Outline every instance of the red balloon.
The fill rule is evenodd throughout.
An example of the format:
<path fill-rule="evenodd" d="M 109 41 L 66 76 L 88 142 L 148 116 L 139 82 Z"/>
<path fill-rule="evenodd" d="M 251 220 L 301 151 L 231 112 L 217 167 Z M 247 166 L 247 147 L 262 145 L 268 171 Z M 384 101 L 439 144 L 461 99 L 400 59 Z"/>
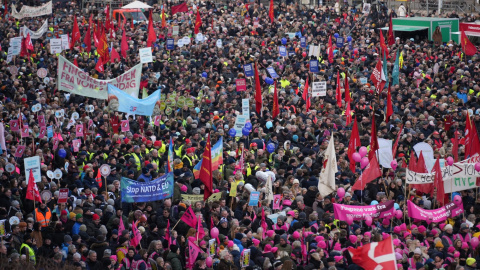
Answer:
<path fill-rule="evenodd" d="M 307 55 L 306 51 L 305 53 L 304 51 L 302 54 L 303 57 L 306 57 Z"/>

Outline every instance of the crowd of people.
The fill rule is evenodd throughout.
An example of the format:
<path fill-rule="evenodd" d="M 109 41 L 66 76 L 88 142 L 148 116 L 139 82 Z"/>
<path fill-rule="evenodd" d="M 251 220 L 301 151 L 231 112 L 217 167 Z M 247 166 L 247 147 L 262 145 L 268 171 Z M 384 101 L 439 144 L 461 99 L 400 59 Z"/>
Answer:
<path fill-rule="evenodd" d="M 141 87 L 150 94 L 160 88 L 163 97 L 192 100 L 195 106 L 174 107 L 162 111 L 160 120 L 156 125 L 153 117 L 143 117 L 111 111 L 104 100 L 58 91 L 57 78 L 58 54 L 51 54 L 49 40 L 46 35 L 32 41 L 34 48 L 30 55 L 7 58 L 10 39 L 19 36 L 20 26 L 36 31 L 47 18 L 49 30 L 71 33 L 76 17 L 82 38 L 71 48 L 60 54 L 96 79 L 112 79 L 141 62 L 137 51 L 147 45 L 148 21 L 123 21 L 123 26 L 113 17 L 114 32 L 108 38 L 108 48 L 120 52 L 123 31 L 128 41 L 127 55 L 104 65 L 104 73 L 95 69 L 99 57 L 92 42 L 93 52 L 85 52 L 84 38 L 91 13 L 96 25 L 106 20 L 104 4 L 79 5 L 75 2 L 55 2 L 52 15 L 18 20 L 10 16 L 11 6 L 4 12 L 0 24 L 1 66 L 0 99 L 5 147 L 0 158 L 0 269 L 39 268 L 88 270 L 107 269 L 174 269 L 311 269 L 332 270 L 363 269 L 355 264 L 347 248 L 356 248 L 392 237 L 397 268 L 413 270 L 451 269 L 478 270 L 479 249 L 472 240 L 480 235 L 480 202 L 476 188 L 461 191 L 464 213 L 439 224 L 408 218 L 407 200 L 427 210 L 445 204 L 434 195 L 413 191 L 405 182 L 405 167 L 399 165 L 408 162 L 416 143 L 425 142 L 432 147 L 436 158 L 452 157 L 457 149 L 460 161 L 464 159 L 467 118 L 480 128 L 480 71 L 478 55 L 466 58 L 460 45 L 452 41 L 436 45 L 424 37 L 417 39 L 396 38 L 387 53 L 387 67 L 390 74 L 399 50 L 403 58 L 398 85 L 392 87 L 393 116 L 386 118 L 387 90 L 378 95 L 370 77 L 380 57 L 380 27 L 388 26 L 390 13 L 396 17 L 396 10 L 374 5 L 368 14 L 342 0 L 331 6 L 307 7 L 298 1 L 276 2 L 272 21 L 268 3 L 236 1 L 217 3 L 210 1 L 187 1 L 188 11 L 171 14 L 171 7 L 180 3 L 168 2 L 164 5 L 151 2 L 157 39 L 153 44 L 153 62 L 142 65 Z M 348 124 L 347 107 L 358 123 L 361 146 L 370 145 L 373 115 L 378 138 L 399 140 L 394 158 L 399 164 L 397 170 L 386 169 L 362 191 L 351 189 L 363 171 L 359 164 L 351 171 L 348 150 L 353 122 Z M 169 172 L 168 157 L 170 139 L 173 151 L 174 192 L 171 197 L 160 201 L 133 203 L 122 202 L 121 177 L 148 183 Z M 390 220 L 374 219 L 372 225 L 335 219 L 333 203 L 361 206 L 385 202 L 395 200 L 395 209 L 403 211 L 404 216 Z M 206 186 L 195 173 L 195 167 L 203 156 L 208 136 L 212 145 L 223 138 L 223 163 L 213 172 L 213 192 L 222 194 L 212 200 L 190 200 L 205 193 Z M 325 152 L 332 135 L 337 160 L 336 187 L 347 191 L 342 199 L 335 192 L 323 197 L 318 188 L 319 176 L 326 163 Z M 36 183 L 42 197 L 41 203 L 28 199 L 24 159 L 34 156 L 41 157 L 41 181 Z M 242 99 L 249 99 L 250 135 L 230 136 L 237 116 L 243 114 Z M 312 97 L 308 105 L 302 94 L 308 81 L 327 81 L 326 97 Z M 235 80 L 246 77 L 243 65 L 257 63 L 260 79 L 247 78 L 246 91 L 236 92 Z M 281 195 L 280 209 L 273 209 L 273 204 L 265 198 L 267 187 L 261 173 L 273 172 L 272 193 Z M 337 102 L 336 90 L 337 76 L 349 82 L 352 103 Z M 165 44 L 173 26 L 179 26 L 175 39 L 186 37 L 192 42 L 168 51 Z M 328 59 L 328 38 L 342 37 L 351 43 L 334 49 L 332 64 Z M 75 123 L 90 126 L 79 147 L 74 149 Z M 39 115 L 53 128 L 53 137 L 40 136 Z M 10 120 L 18 120 L 29 128 L 27 137 L 11 129 Z M 191 208 L 200 225 L 190 226 L 181 218 Z M 194 33 L 197 11 L 202 19 L 200 30 L 206 40 L 198 41 Z M 266 67 L 273 67 L 279 76 L 275 86 L 269 83 Z M 319 59 L 319 73 L 310 76 L 308 62 L 313 59 Z M 259 109 L 255 100 L 256 82 L 262 88 L 263 106 Z M 98 180 L 98 170 L 104 164 L 110 165 L 110 176 Z M 248 205 L 252 191 L 261 191 L 259 205 Z M 274 88 L 278 91 L 279 116 L 273 116 Z M 67 203 L 57 203 L 61 188 L 69 190 Z M 119 131 L 120 120 L 129 120 L 129 131 Z M 40 78 L 37 71 L 46 68 L 50 81 Z M 473 21 L 479 16 L 465 13 L 460 20 Z M 308 46 L 320 46 L 319 54 L 311 56 Z M 202 251 L 192 260 L 192 243 Z M 286 46 L 288 57 L 279 56 L 279 46 Z M 415 16 L 402 5 L 401 16 Z M 461 144 L 455 150 L 452 140 L 456 135 Z M 50 172 L 61 169 L 61 177 L 51 177 Z M 64 116 L 56 118 L 55 111 L 64 109 Z M 18 148 L 23 146 L 23 156 L 15 157 Z M 301 37 L 306 37 L 307 48 L 301 47 Z M 31 108 L 40 103 L 41 110 L 34 113 Z M 80 117 L 69 124 L 75 111 Z M 166 16 L 167 27 L 162 27 L 162 16 Z M 218 237 L 210 236 L 215 227 Z M 136 231 L 142 235 L 137 244 Z"/>

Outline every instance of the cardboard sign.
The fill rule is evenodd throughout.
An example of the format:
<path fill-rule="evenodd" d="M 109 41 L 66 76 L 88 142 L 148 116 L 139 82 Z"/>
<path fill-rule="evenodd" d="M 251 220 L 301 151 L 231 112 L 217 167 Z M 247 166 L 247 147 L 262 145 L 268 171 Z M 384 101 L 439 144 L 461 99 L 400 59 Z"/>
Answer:
<path fill-rule="evenodd" d="M 300 38 L 300 43 L 302 48 L 306 48 L 307 47 L 306 44 L 306 37 L 304 36 Z"/>
<path fill-rule="evenodd" d="M 52 138 L 53 136 L 53 126 L 48 126 L 47 129 L 47 136 L 48 138 Z"/>
<path fill-rule="evenodd" d="M 62 51 L 62 39 L 58 38 L 54 38 L 50 39 L 50 53 L 53 54 L 61 53 Z"/>
<path fill-rule="evenodd" d="M 25 158 L 24 161 L 24 167 L 25 175 L 29 175 L 30 171 L 31 169 L 32 171 L 35 182 L 40 182 L 41 180 L 41 171 L 40 164 L 41 166 L 40 157 L 38 156 L 32 156 L 34 157 Z M 28 183 L 28 176 L 27 178 L 27 185 Z"/>
<path fill-rule="evenodd" d="M 267 70 L 270 75 L 273 79 L 279 78 L 279 75 L 278 75 L 273 67 L 268 67 Z"/>
<path fill-rule="evenodd" d="M 241 91 L 246 91 L 246 79 L 237 79 L 236 82 L 236 91 L 240 92 Z"/>
<path fill-rule="evenodd" d="M 279 47 L 279 52 L 280 56 L 285 57 L 287 57 L 287 52 L 286 47 L 282 46 Z"/>
<path fill-rule="evenodd" d="M 127 120 L 122 120 L 121 123 L 121 130 L 122 132 L 126 132 L 130 131 L 129 125 L 129 121 Z"/>
<path fill-rule="evenodd" d="M 58 197 L 57 204 L 66 203 L 67 203 L 68 199 L 69 189 L 67 188 L 61 188 L 63 189 L 59 189 L 59 193 Z"/>
<path fill-rule="evenodd" d="M 147 47 L 149 48 L 143 48 L 139 49 L 139 54 L 141 63 L 148 63 L 153 62 L 153 57 L 151 47 Z"/>
<path fill-rule="evenodd" d="M 242 115 L 247 116 L 249 118 L 250 113 L 249 106 L 249 99 L 242 99 Z"/>
<path fill-rule="evenodd" d="M 70 48 L 69 36 L 67 35 L 61 35 L 62 45 L 62 50 L 69 50 Z"/>
<path fill-rule="evenodd" d="M 315 97 L 326 96 L 327 86 L 326 81 L 322 81 L 318 82 L 313 82 L 312 85 L 312 97 Z"/>
<path fill-rule="evenodd" d="M 336 38 L 336 45 L 338 48 L 342 48 L 344 45 L 344 39 L 343 37 L 340 37 Z"/>

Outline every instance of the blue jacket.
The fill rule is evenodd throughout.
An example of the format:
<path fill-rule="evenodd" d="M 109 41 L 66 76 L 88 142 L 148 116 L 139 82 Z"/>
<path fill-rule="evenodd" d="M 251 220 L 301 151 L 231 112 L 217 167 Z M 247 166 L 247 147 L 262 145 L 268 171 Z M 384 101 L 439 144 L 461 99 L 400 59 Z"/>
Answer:
<path fill-rule="evenodd" d="M 234 241 L 234 245 L 235 244 L 238 246 L 240 253 L 242 252 L 244 248 L 241 242 L 241 240 L 236 239 L 232 240 Z"/>
<path fill-rule="evenodd" d="M 81 223 L 77 222 L 73 225 L 72 230 L 72 235 L 78 235 L 79 233 L 79 227 L 83 224 Z M 68 252 L 67 253 L 68 255 Z"/>

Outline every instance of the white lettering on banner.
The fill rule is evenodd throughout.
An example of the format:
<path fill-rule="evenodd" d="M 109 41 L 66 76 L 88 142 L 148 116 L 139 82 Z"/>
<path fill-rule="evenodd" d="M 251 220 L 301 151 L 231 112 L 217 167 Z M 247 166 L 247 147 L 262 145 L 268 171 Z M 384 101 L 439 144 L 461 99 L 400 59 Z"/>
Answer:
<path fill-rule="evenodd" d="M 312 97 L 326 96 L 326 90 L 327 88 L 326 81 L 322 81 L 318 82 L 313 82 L 312 87 Z"/>
<path fill-rule="evenodd" d="M 52 14 L 52 1 L 49 1 L 49 2 L 41 6 L 34 7 L 32 6 L 28 6 L 24 5 L 18 13 L 14 4 L 13 3 L 11 7 L 12 11 L 12 17 L 19 19 L 31 17 L 36 17 L 41 16 L 48 15 Z"/>
<path fill-rule="evenodd" d="M 108 80 L 99 80 L 91 77 L 63 57 L 59 56 L 57 72 L 58 76 L 57 84 L 58 90 L 62 90 L 84 96 L 100 99 L 107 99 L 108 95 L 107 84 L 111 84 L 134 97 L 138 97 L 141 75 L 142 69 L 142 65 L 138 64 L 118 77 Z"/>
<path fill-rule="evenodd" d="M 28 33 L 29 35 L 30 33 L 30 37 L 33 41 L 33 39 L 37 39 L 43 36 L 43 35 L 48 29 L 48 20 L 45 20 L 41 27 L 36 31 L 33 31 L 29 29 L 29 28 L 25 26 L 20 28 L 20 36 L 26 37 Z"/>
<path fill-rule="evenodd" d="M 419 173 L 406 169 L 406 183 L 409 184 L 430 184 L 434 182 L 435 173 Z"/>

